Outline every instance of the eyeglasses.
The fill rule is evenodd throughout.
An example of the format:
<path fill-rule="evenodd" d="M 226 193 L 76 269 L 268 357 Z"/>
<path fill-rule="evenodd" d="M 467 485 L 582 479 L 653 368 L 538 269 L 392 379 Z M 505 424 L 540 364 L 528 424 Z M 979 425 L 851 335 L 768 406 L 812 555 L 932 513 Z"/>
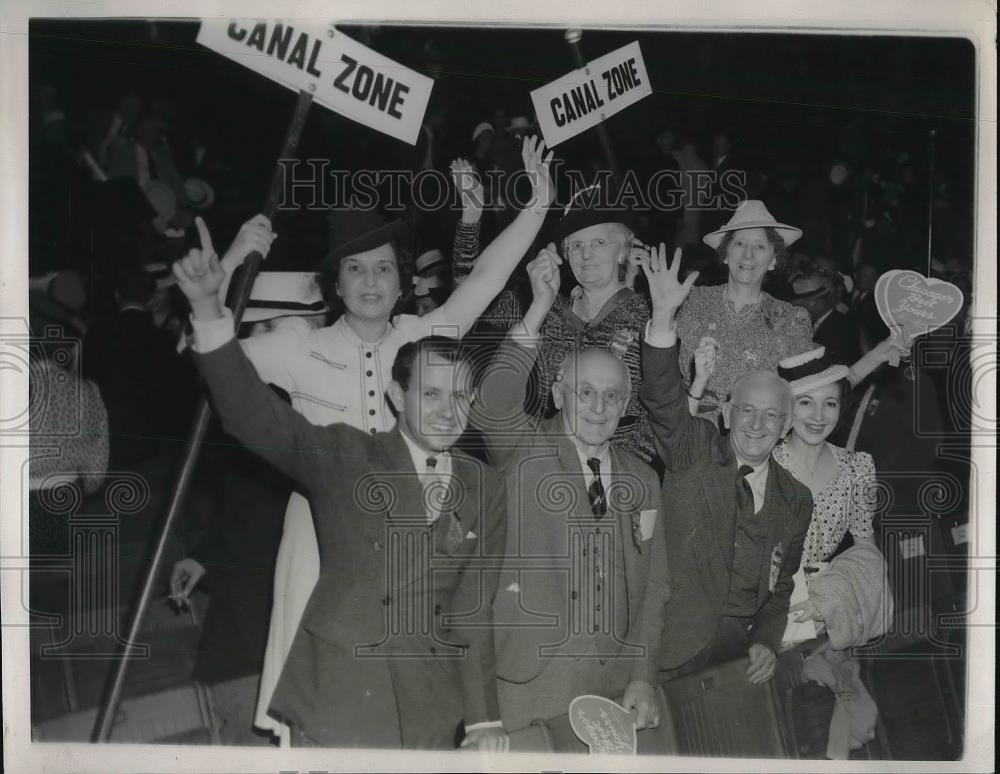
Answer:
<path fill-rule="evenodd" d="M 590 386 L 586 385 L 578 390 L 568 385 L 565 385 L 584 403 L 591 406 L 600 394 L 605 405 L 614 407 L 623 402 L 625 396 L 621 390 L 613 389 L 609 389 L 602 392 L 597 390 Z"/>
<path fill-rule="evenodd" d="M 617 240 L 609 240 L 605 238 L 595 238 L 586 243 L 580 240 L 576 240 L 567 244 L 567 254 L 575 256 L 582 252 L 585 245 L 589 245 L 593 252 L 604 252 L 612 245 L 617 244 Z"/>
<path fill-rule="evenodd" d="M 753 420 L 758 416 L 762 416 L 765 423 L 772 425 L 777 425 L 787 416 L 787 412 L 782 412 L 774 408 L 760 409 L 749 403 L 742 403 L 734 406 L 733 409 L 737 417 L 746 420 Z"/>

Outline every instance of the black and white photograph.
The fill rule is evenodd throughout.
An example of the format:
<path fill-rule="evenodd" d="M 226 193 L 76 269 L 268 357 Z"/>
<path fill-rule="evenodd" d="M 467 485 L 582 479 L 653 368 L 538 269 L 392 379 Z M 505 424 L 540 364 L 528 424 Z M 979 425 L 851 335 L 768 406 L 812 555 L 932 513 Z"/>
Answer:
<path fill-rule="evenodd" d="M 0 486 L 5 766 L 6 771 L 991 771 L 995 769 L 996 10 L 981 3 L 731 3 L 646 7 L 532 6 L 226 3 L 10 3 L 0 16 L 0 192 Z"/>

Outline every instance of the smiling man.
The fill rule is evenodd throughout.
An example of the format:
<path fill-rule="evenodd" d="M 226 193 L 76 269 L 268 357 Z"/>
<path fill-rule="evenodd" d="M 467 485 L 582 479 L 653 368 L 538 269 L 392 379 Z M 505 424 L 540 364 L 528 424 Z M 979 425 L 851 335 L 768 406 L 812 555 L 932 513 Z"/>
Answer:
<path fill-rule="evenodd" d="M 193 250 L 173 267 L 180 287 L 191 303 L 197 362 L 227 432 L 293 479 L 310 499 L 318 538 L 321 574 L 304 612 L 269 709 L 292 728 L 292 746 L 451 749 L 464 734 L 463 746 L 496 751 L 508 746 L 497 704 L 490 608 L 499 573 L 481 567 L 483 559 L 497 564 L 504 553 L 506 529 L 505 490 L 498 476 L 485 465 L 452 448 L 466 427 L 476 391 L 467 352 L 457 340 L 433 335 L 403 345 L 394 359 L 388 397 L 399 418 L 394 430 L 375 434 L 341 423 L 319 428 L 284 403 L 263 383 L 233 336 L 232 318 L 212 302 L 225 275 L 210 245 Z"/>
<path fill-rule="evenodd" d="M 641 398 L 651 413 L 658 450 L 666 466 L 662 500 L 672 594 L 661 618 L 654 599 L 649 599 L 645 627 L 660 643 L 659 665 L 667 679 L 700 670 L 713 664 L 748 656 L 747 676 L 751 683 L 762 683 L 773 677 L 778 649 L 786 624 L 790 597 L 812 511 L 811 493 L 769 457 L 772 449 L 791 426 L 792 396 L 790 386 L 775 373 L 755 370 L 739 379 L 721 413 L 729 433 L 725 438 L 709 420 L 691 416 L 678 364 L 675 315 L 695 279 L 690 275 L 684 284 L 678 283 L 679 250 L 669 268 L 662 244 L 642 266 L 649 280 L 653 311 L 643 347 L 643 386 Z"/>
<path fill-rule="evenodd" d="M 634 454 L 610 443 L 630 398 L 631 385 L 627 366 L 610 352 L 594 348 L 570 350 L 561 361 L 550 390 L 558 413 L 545 420 L 524 413 L 524 392 L 539 351 L 541 323 L 556 298 L 559 285 L 558 255 L 544 250 L 528 267 L 534 299 L 524 317 L 523 327 L 503 342 L 483 383 L 475 421 L 486 440 L 490 460 L 505 478 L 509 511 L 507 552 L 494 608 L 499 703 L 504 727 L 515 732 L 535 722 L 565 716 L 574 697 L 592 693 L 623 701 L 625 709 L 635 709 L 638 729 L 657 725 L 660 712 L 647 662 L 651 650 L 641 628 L 644 597 L 651 594 L 662 605 L 666 598 L 666 550 L 656 510 L 659 486 L 655 472 Z M 579 743 L 566 751 L 586 752 Z"/>

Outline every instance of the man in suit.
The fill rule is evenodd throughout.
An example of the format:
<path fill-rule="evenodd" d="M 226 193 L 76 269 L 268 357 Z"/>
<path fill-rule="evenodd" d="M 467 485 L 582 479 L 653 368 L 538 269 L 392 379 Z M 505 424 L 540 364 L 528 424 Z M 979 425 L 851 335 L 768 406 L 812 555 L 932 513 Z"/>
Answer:
<path fill-rule="evenodd" d="M 854 319 L 836 308 L 841 279 L 830 272 L 815 269 L 792 280 L 792 303 L 804 308 L 809 312 L 813 325 L 813 340 L 825 347 L 827 355 L 833 363 L 851 365 L 860 357 L 859 332 Z"/>
<path fill-rule="evenodd" d="M 545 249 L 528 267 L 534 298 L 522 322 L 503 343 L 484 381 L 475 422 L 485 438 L 490 460 L 505 477 L 509 509 L 507 551 L 494 609 L 499 703 L 504 727 L 513 731 L 566 714 L 573 697 L 594 693 L 617 699 L 624 693 L 624 707 L 636 710 L 638 728 L 658 725 L 658 714 L 652 682 L 647 682 L 649 645 L 644 636 L 640 613 L 646 593 L 666 601 L 666 549 L 657 514 L 658 480 L 652 469 L 633 453 L 608 445 L 629 399 L 630 379 L 624 364 L 609 351 L 594 349 L 569 352 L 551 389 L 558 412 L 547 421 L 524 414 L 525 389 L 536 358 L 540 326 L 555 299 L 559 284 L 558 255 Z"/>
<path fill-rule="evenodd" d="M 85 356 L 82 362 L 84 376 L 97 382 L 108 411 L 111 449 L 110 470 L 133 469 L 145 461 L 161 455 L 172 456 L 181 446 L 180 429 L 190 425 L 199 392 L 197 375 L 189 362 L 177 353 L 176 346 L 169 333 L 155 324 L 150 307 L 156 289 L 156 282 L 149 272 L 134 266 L 125 266 L 115 284 L 116 313 L 108 317 L 96 319 L 87 331 L 83 345 Z"/>
<path fill-rule="evenodd" d="M 490 605 L 495 593 L 497 574 L 482 563 L 498 563 L 506 545 L 505 492 L 499 477 L 486 466 L 451 448 L 463 431 L 475 396 L 471 368 L 457 341 L 433 336 L 402 347 L 394 363 L 388 394 L 400 417 L 391 432 L 370 434 L 342 424 L 316 428 L 263 384 L 233 337 L 231 315 L 212 300 L 225 276 L 200 220 L 204 249 L 194 249 L 173 267 L 181 288 L 191 303 L 197 362 L 227 431 L 302 486 L 310 498 L 317 528 L 321 574 L 305 612 L 269 709 L 293 728 L 292 745 L 452 749 L 464 723 L 464 745 L 497 751 L 507 746 L 497 707 Z"/>
<path fill-rule="evenodd" d="M 748 680 L 759 684 L 773 677 L 778 649 L 787 621 L 790 597 L 812 511 L 810 492 L 770 458 L 772 448 L 791 426 L 792 394 L 789 385 L 772 372 L 754 371 L 738 381 L 722 413 L 729 435 L 724 439 L 709 421 L 691 416 L 677 360 L 677 338 L 674 317 L 695 279 L 692 273 L 682 285 L 678 280 L 679 250 L 668 269 L 663 245 L 642 265 L 650 284 L 653 314 L 646 331 L 643 354 L 644 384 L 641 394 L 653 420 L 658 450 L 666 466 L 661 507 L 664 517 L 671 595 L 661 618 L 657 600 L 647 596 L 645 634 L 660 644 L 659 665 L 670 677 L 697 671 L 716 663 L 749 655 Z"/>

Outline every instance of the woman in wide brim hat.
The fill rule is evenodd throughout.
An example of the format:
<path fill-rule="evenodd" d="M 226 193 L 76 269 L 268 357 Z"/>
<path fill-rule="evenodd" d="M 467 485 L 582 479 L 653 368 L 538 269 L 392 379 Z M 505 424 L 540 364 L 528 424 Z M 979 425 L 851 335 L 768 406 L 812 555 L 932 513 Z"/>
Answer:
<path fill-rule="evenodd" d="M 522 143 L 522 161 L 534 185 L 531 203 L 484 251 L 474 270 L 440 307 L 422 317 L 401 313 L 411 294 L 413 269 L 408 228 L 400 221 L 391 222 L 373 211 L 349 210 L 334 212 L 331 218 L 331 247 L 317 274 L 324 299 L 339 317 L 329 326 L 316 329 L 300 318 L 287 318 L 274 330 L 243 341 L 244 349 L 262 378 L 290 393 L 293 407 L 315 425 L 345 423 L 370 434 L 392 430 L 396 420 L 384 396 L 396 355 L 402 345 L 434 333 L 463 336 L 505 284 L 539 231 L 553 194 L 544 143 L 531 138 Z M 305 497 L 295 493 L 289 503 L 275 571 L 274 601 L 254 724 L 275 734 L 286 746 L 289 740 L 288 727 L 268 715 L 269 706 L 307 601 L 319 574 L 319 556 L 310 507 Z M 252 250 L 266 252 L 273 238 L 268 219 L 258 215 L 245 224 L 221 264 L 229 276 Z M 219 291 L 224 299 L 228 282 Z"/>
<path fill-rule="evenodd" d="M 682 374 L 693 390 L 688 392 L 694 406 L 703 415 L 715 419 L 733 386 L 740 376 L 754 369 L 776 370 L 779 360 L 812 348 L 812 326 L 808 312 L 771 296 L 762 289 L 765 276 L 783 260 L 786 249 L 802 236 L 802 231 L 797 227 L 777 222 L 760 200 L 742 202 L 725 226 L 704 236 L 703 241 L 715 250 L 728 269 L 728 281 L 720 286 L 694 286 L 677 316 Z M 706 385 L 693 383 L 692 361 L 695 350 L 706 337 L 717 344 L 715 368 Z"/>

